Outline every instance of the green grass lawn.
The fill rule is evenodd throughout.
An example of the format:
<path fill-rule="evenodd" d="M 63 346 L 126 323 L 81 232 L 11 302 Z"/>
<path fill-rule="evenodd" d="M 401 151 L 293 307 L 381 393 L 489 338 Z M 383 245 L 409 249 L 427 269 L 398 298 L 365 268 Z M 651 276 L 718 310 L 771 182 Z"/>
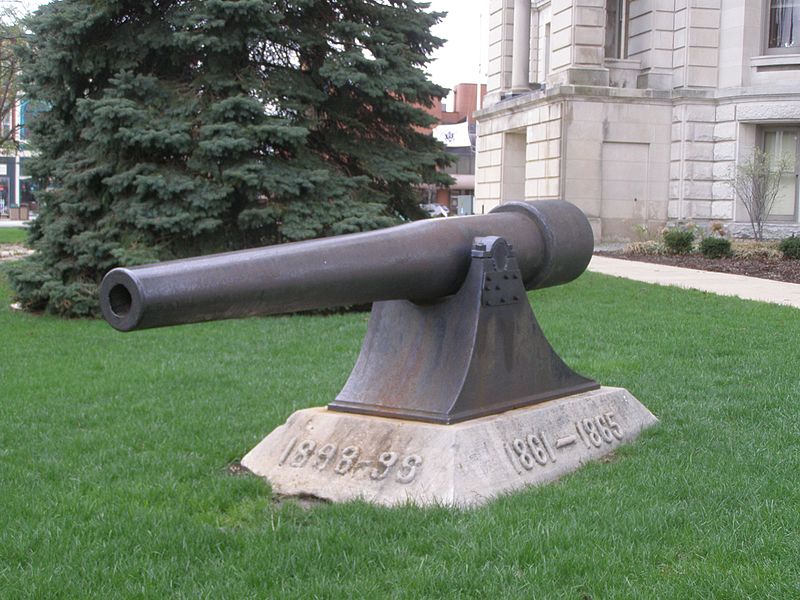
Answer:
<path fill-rule="evenodd" d="M 27 229 L 23 228 L 12 227 L 4 228 L 0 228 L 0 244 L 21 244 L 26 242 L 28 233 Z"/>
<path fill-rule="evenodd" d="M 0 598 L 561 598 L 577 600 L 619 598 L 799 598 L 800 587 L 800 311 L 586 274 L 572 284 L 531 294 L 535 310 L 551 342 L 571 366 L 605 384 L 626 387 L 660 418 L 661 424 L 616 453 L 615 460 L 591 464 L 554 484 L 514 493 L 476 510 L 383 508 L 357 503 L 301 508 L 294 503 L 274 504 L 262 479 L 229 473 L 228 467 L 298 408 L 326 404 L 340 390 L 355 360 L 366 325 L 366 315 L 276 318 L 225 322 L 122 334 L 97 321 L 67 321 L 10 312 L 8 285 L 0 283 Z"/>

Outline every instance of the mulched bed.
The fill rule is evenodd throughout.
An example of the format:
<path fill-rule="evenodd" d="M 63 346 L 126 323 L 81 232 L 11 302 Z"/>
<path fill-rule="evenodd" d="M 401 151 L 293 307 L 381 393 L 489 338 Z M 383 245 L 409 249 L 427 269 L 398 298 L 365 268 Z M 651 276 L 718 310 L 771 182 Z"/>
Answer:
<path fill-rule="evenodd" d="M 780 281 L 800 284 L 800 260 L 781 259 L 775 260 L 730 258 L 708 259 L 700 255 L 691 254 L 687 255 L 635 255 L 622 252 L 596 252 L 596 254 L 606 257 L 668 265 L 679 267 L 735 274 Z"/>

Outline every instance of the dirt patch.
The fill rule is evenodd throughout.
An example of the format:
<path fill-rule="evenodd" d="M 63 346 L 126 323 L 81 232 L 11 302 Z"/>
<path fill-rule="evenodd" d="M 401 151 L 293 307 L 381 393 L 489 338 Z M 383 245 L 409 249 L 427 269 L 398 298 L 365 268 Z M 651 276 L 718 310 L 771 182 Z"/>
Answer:
<path fill-rule="evenodd" d="M 329 500 L 308 494 L 291 495 L 273 494 L 272 503 L 276 506 L 280 506 L 287 503 L 292 503 L 297 505 L 304 510 L 308 510 L 321 505 L 330 504 Z M 234 461 L 226 466 L 227 473 L 234 476 L 256 476 L 254 473 L 242 465 L 240 461 Z"/>
<path fill-rule="evenodd" d="M 731 258 L 709 259 L 698 254 L 676 255 L 639 255 L 629 254 L 622 251 L 615 252 L 596 252 L 600 256 L 694 269 L 735 274 L 759 278 L 800 284 L 800 260 L 784 259 L 749 258 Z"/>
<path fill-rule="evenodd" d="M 227 466 L 227 472 L 232 475 L 236 476 L 241 475 L 250 475 L 253 473 L 241 464 L 242 463 L 238 461 L 234 461 Z"/>
<path fill-rule="evenodd" d="M 273 504 L 276 506 L 281 506 L 287 503 L 294 504 L 305 510 L 310 510 L 319 506 L 331 504 L 330 501 L 316 496 L 307 494 L 293 495 L 285 495 L 275 494 L 273 498 Z"/>

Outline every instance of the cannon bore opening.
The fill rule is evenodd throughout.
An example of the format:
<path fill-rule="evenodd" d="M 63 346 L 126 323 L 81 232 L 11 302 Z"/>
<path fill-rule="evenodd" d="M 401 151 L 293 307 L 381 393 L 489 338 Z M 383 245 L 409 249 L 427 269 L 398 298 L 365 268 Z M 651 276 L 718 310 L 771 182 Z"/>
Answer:
<path fill-rule="evenodd" d="M 118 284 L 113 286 L 109 292 L 109 302 L 111 310 L 116 316 L 121 318 L 127 316 L 131 308 L 132 302 L 132 296 L 126 287 L 122 284 Z"/>

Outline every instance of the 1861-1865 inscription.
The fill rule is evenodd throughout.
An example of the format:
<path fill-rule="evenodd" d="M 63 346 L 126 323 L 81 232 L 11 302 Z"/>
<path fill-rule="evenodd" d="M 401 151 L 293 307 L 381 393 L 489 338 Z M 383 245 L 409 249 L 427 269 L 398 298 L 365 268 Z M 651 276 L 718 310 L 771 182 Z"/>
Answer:
<path fill-rule="evenodd" d="M 519 474 L 533 470 L 536 466 L 544 467 L 557 461 L 558 454 L 569 449 L 574 445 L 581 443 L 590 451 L 623 439 L 624 433 L 620 425 L 616 422 L 613 411 L 603 413 L 574 421 L 571 428 L 558 437 L 551 438 L 543 431 L 523 433 L 503 445 L 506 455 Z"/>

